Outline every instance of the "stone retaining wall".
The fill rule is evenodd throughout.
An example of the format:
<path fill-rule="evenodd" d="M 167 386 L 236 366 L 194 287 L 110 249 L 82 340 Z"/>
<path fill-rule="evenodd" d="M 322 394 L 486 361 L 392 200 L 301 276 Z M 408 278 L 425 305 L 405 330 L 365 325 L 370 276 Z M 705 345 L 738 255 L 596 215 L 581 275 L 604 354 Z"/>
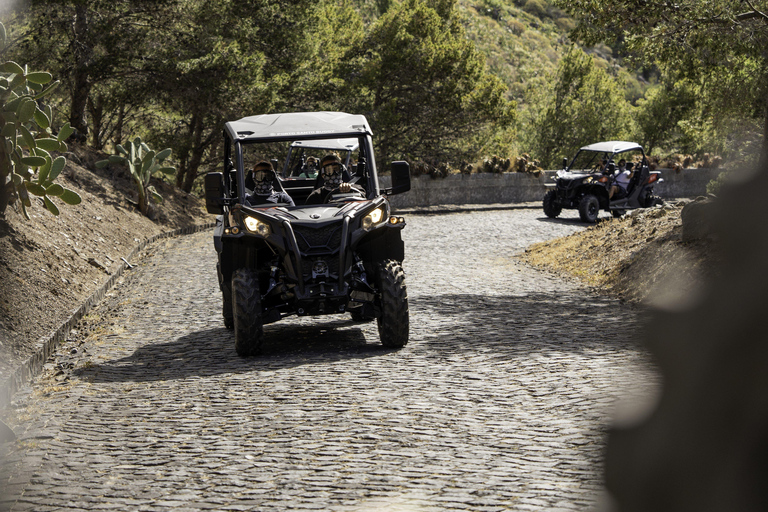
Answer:
<path fill-rule="evenodd" d="M 556 171 L 543 171 L 538 177 L 528 173 L 504 173 L 500 174 L 484 173 L 465 175 L 460 174 L 434 179 L 429 176 L 421 176 L 413 178 L 410 192 L 391 197 L 392 205 L 396 208 L 439 205 L 444 204 L 485 204 L 533 202 L 541 200 L 546 190 L 545 183 L 553 183 L 551 178 Z M 663 198 L 680 198 L 700 196 L 706 194 L 706 185 L 723 171 L 716 169 L 685 169 L 678 173 L 670 169 L 661 169 L 663 182 L 655 187 L 655 192 Z M 381 176 L 380 181 L 381 188 L 390 186 L 390 176 Z"/>

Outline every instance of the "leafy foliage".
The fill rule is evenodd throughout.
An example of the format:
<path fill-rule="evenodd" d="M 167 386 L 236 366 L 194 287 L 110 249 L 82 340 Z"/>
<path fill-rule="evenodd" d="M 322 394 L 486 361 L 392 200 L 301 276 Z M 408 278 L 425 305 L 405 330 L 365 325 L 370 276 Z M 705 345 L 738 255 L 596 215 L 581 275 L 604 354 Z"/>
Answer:
<path fill-rule="evenodd" d="M 472 150 L 465 146 L 468 138 L 495 125 L 506 126 L 514 120 L 514 104 L 504 100 L 505 88 L 500 80 L 486 71 L 483 57 L 466 37 L 452 0 L 428 2 L 421 0 L 407 0 L 390 7 L 377 21 L 358 47 L 353 50 L 361 63 L 358 77 L 349 84 L 361 104 L 358 110 L 371 113 L 371 124 L 376 133 L 381 155 L 387 160 L 394 158 L 411 158 L 426 155 L 433 159 L 460 159 Z"/>
<path fill-rule="evenodd" d="M 96 167 L 103 167 L 111 163 L 117 163 L 127 165 L 131 176 L 137 188 L 139 199 L 139 209 L 145 215 L 150 214 L 150 199 L 155 202 L 162 202 L 162 198 L 151 183 L 151 178 L 159 174 L 171 175 L 175 174 L 175 168 L 170 166 L 163 166 L 163 161 L 170 157 L 172 152 L 171 147 L 157 152 L 152 149 L 137 136 L 133 141 L 129 141 L 125 147 L 117 145 L 117 154 L 111 156 L 106 160 L 102 160 L 96 163 Z"/>
<path fill-rule="evenodd" d="M 529 94 L 528 109 L 525 114 L 525 127 L 526 145 L 544 168 L 556 168 L 561 157 L 573 154 L 582 145 L 602 140 L 623 139 L 633 130 L 633 120 L 630 106 L 626 101 L 620 84 L 604 70 L 596 66 L 593 57 L 586 55 L 580 48 L 572 47 L 563 59 L 549 86 L 532 89 Z"/>
<path fill-rule="evenodd" d="M 2 135 L 0 146 L 0 214 L 4 213 L 14 194 L 19 200 L 23 214 L 29 220 L 27 208 L 31 206 L 30 194 L 40 197 L 46 209 L 54 215 L 58 215 L 60 210 L 52 198 L 58 198 L 66 204 L 75 205 L 81 202 L 79 195 L 55 182 L 67 162 L 63 156 L 53 157 L 52 152 L 67 152 L 67 146 L 64 141 L 73 131 L 67 124 L 55 135 L 52 131 L 53 112 L 50 107 L 42 107 L 38 102 L 56 89 L 58 82 L 52 82 L 52 75 L 47 72 L 34 72 L 12 61 L 0 63 L 0 128 Z M 0 49 L 6 46 L 6 36 L 5 27 L 0 22 Z"/>
<path fill-rule="evenodd" d="M 762 121 L 764 141 L 768 132 L 768 58 L 765 49 L 768 44 L 768 15 L 755 8 L 753 2 L 738 0 L 679 0 L 672 2 L 637 0 L 556 0 L 579 19 L 574 35 L 587 44 L 621 41 L 627 52 L 635 61 L 658 65 L 672 81 L 685 80 L 697 86 L 697 115 L 703 112 L 716 131 L 727 132 L 726 126 L 735 119 L 758 119 Z M 762 160 L 768 164 L 768 146 L 763 143 Z"/>

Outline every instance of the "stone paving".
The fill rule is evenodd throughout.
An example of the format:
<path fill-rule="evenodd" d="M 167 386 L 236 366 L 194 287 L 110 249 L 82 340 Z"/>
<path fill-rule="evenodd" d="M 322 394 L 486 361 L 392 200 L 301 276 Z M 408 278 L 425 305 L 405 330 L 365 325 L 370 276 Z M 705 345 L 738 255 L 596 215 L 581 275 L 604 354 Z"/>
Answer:
<path fill-rule="evenodd" d="M 291 318 L 266 326 L 265 354 L 256 358 L 237 358 L 232 333 L 223 327 L 210 231 L 156 243 L 89 316 L 90 326 L 63 345 L 33 384 L 17 395 L 2 417 L 17 433 L 17 441 L 2 445 L 1 510 L 242 510 L 417 511 L 586 510 L 601 502 L 601 462 L 606 430 L 618 399 L 632 395 L 653 396 L 658 382 L 644 352 L 636 347 L 637 312 L 563 279 L 528 268 L 513 257 L 530 244 L 583 229 L 574 216 L 555 221 L 545 219 L 538 209 L 407 216 L 405 260 L 411 317 L 410 343 L 399 352 L 380 347 L 375 323 L 357 324 L 347 317 Z"/>

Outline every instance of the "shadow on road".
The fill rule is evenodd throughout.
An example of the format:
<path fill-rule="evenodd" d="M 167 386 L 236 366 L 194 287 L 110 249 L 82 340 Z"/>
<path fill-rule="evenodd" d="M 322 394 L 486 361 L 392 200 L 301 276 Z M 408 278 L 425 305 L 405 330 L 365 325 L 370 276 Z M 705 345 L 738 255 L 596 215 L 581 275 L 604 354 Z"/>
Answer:
<path fill-rule="evenodd" d="M 640 329 L 636 311 L 614 300 L 596 295 L 584 290 L 570 292 L 498 296 L 467 294 L 454 294 L 410 298 L 411 324 L 409 345 L 397 356 L 440 356 L 454 353 L 471 354 L 476 351 L 503 360 L 552 352 L 601 353 L 624 350 L 635 347 Z M 196 376 L 254 372 L 381 356 L 394 352 L 379 345 L 375 324 L 358 324 L 347 318 L 336 320 L 303 318 L 298 322 L 293 318 L 266 326 L 262 355 L 250 358 L 240 358 L 234 352 L 234 334 L 224 327 L 199 331 L 165 342 L 161 340 L 144 345 L 129 356 L 78 370 L 78 376 L 97 382 L 173 380 Z"/>
<path fill-rule="evenodd" d="M 420 351 L 461 350 L 496 351 L 499 358 L 508 358 L 555 351 L 572 352 L 624 350 L 637 345 L 641 328 L 636 309 L 612 299 L 581 290 L 567 293 L 534 293 L 517 296 L 489 296 L 469 294 L 455 294 L 432 297 L 421 297 L 410 301 L 411 311 L 411 338 L 421 336 L 413 330 L 418 329 L 420 317 L 431 319 L 429 329 L 422 334 L 424 340 L 407 348 Z"/>
<path fill-rule="evenodd" d="M 585 228 L 594 225 L 581 221 L 578 217 L 570 218 L 551 218 L 545 216 L 536 218 L 536 220 L 540 222 L 557 224 L 566 225 L 573 225 L 585 227 Z M 605 221 L 611 220 L 612 216 L 599 216 L 596 222 L 598 224 Z"/>
<path fill-rule="evenodd" d="M 234 333 L 222 327 L 194 332 L 171 341 L 153 343 L 142 346 L 129 356 L 77 370 L 75 375 L 95 382 L 148 381 L 182 379 L 193 376 L 208 376 L 229 373 L 242 373 L 268 369 L 287 368 L 303 365 L 372 357 L 393 352 L 377 344 L 367 343 L 359 324 L 349 319 L 330 321 L 322 320 L 309 324 L 291 324 L 289 320 L 282 324 L 266 325 L 261 356 L 246 358 L 237 357 L 234 347 Z"/>

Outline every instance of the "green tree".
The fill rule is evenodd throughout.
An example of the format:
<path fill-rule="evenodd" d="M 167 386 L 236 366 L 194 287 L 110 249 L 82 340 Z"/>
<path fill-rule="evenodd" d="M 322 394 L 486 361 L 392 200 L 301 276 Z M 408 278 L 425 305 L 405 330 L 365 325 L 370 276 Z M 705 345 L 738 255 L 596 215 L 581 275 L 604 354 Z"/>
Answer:
<path fill-rule="evenodd" d="M 467 143 L 477 133 L 509 125 L 515 118 L 515 105 L 504 100 L 505 89 L 500 80 L 486 70 L 484 59 L 466 35 L 453 0 L 406 0 L 392 6 L 377 20 L 361 43 L 350 56 L 350 62 L 357 66 L 357 74 L 349 81 L 351 102 L 357 112 L 368 113 L 376 136 L 380 157 L 387 161 L 394 158 L 417 158 L 447 161 L 455 161 L 474 153 Z"/>
<path fill-rule="evenodd" d="M 323 5 L 309 0 L 283 1 L 254 0 L 249 2 L 234 0 L 189 0 L 175 22 L 157 43 L 161 47 L 146 64 L 147 76 L 151 78 L 157 104 L 171 121 L 152 128 L 156 139 L 177 148 L 178 168 L 175 184 L 186 191 L 191 191 L 194 181 L 200 174 L 207 155 L 211 156 L 220 140 L 222 124 L 227 119 L 279 110 L 294 110 L 295 91 L 305 86 L 301 73 L 310 73 L 306 63 L 312 59 L 314 44 L 308 35 L 316 24 L 318 11 Z"/>
<path fill-rule="evenodd" d="M 18 49 L 31 63 L 51 70 L 56 76 L 60 76 L 68 93 L 69 123 L 84 137 L 91 132 L 87 115 L 90 101 L 94 112 L 98 112 L 98 105 L 109 98 L 110 83 L 128 84 L 144 71 L 143 63 L 158 50 L 158 33 L 166 32 L 185 2 L 181 0 L 32 0 L 27 8 L 21 13 L 29 26 L 28 35 L 19 42 Z M 101 141 L 97 132 L 91 136 L 101 146 Z M 100 88 L 101 100 L 94 94 L 94 88 Z"/>
<path fill-rule="evenodd" d="M 572 47 L 563 58 L 551 81 L 551 87 L 539 86 L 529 91 L 523 131 L 525 139 L 524 146 L 546 168 L 554 168 L 560 165 L 560 159 L 564 156 L 571 155 L 581 146 L 603 140 L 624 139 L 632 130 L 632 118 L 629 105 L 625 99 L 622 85 L 603 69 L 595 65 L 594 59 L 576 47 Z"/>
<path fill-rule="evenodd" d="M 683 119 L 689 119 L 696 109 L 696 88 L 687 81 L 672 82 L 664 80 L 661 84 L 647 90 L 643 98 L 638 100 L 635 116 L 638 132 L 638 138 L 644 146 L 645 151 L 649 154 L 663 146 L 672 146 L 683 152 L 692 152 L 693 148 L 687 146 L 684 136 L 684 131 L 680 126 Z"/>
<path fill-rule="evenodd" d="M 759 119 L 762 125 L 763 143 L 760 158 L 762 165 L 768 164 L 768 53 L 764 52 L 768 44 L 768 14 L 757 9 L 754 2 L 747 0 L 677 0 L 673 2 L 641 0 L 557 0 L 558 4 L 571 13 L 579 20 L 574 36 L 588 44 L 622 41 L 628 53 L 635 61 L 656 64 L 673 80 L 688 79 L 699 87 L 699 102 L 704 103 L 713 122 L 729 122 L 732 118 Z"/>

